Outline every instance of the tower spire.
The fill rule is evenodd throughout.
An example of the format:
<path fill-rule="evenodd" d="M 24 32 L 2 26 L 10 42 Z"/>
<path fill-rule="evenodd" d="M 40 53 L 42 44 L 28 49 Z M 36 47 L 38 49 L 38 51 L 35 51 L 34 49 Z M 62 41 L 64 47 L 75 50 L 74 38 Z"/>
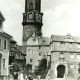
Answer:
<path fill-rule="evenodd" d="M 41 0 L 25 0 L 25 13 L 27 11 L 34 10 L 40 12 L 41 8 Z"/>

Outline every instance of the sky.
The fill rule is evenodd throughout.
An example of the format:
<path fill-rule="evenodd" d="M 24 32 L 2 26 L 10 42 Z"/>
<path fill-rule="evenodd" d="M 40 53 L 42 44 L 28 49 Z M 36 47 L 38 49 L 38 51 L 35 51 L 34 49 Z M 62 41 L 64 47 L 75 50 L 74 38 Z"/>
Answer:
<path fill-rule="evenodd" d="M 42 0 L 41 3 L 42 1 L 41 8 L 41 13 L 42 11 L 44 15 L 43 16 L 43 25 L 42 30 L 44 38 L 45 37 L 51 37 L 51 35 L 67 35 L 69 33 L 73 36 L 80 36 L 80 0 Z M 5 18 L 6 19 L 3 26 L 4 31 L 13 36 L 14 40 L 16 40 L 19 45 L 22 45 L 23 26 L 22 25 L 23 16 L 25 5 L 25 0 L 0 0 L 0 10 Z"/>

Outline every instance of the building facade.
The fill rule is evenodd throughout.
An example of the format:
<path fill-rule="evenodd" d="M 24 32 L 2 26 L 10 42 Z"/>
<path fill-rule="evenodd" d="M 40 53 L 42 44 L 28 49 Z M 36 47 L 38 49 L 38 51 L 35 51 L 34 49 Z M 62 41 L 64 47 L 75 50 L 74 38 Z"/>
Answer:
<path fill-rule="evenodd" d="M 9 57 L 10 43 L 10 39 L 13 37 L 3 31 L 3 23 L 5 20 L 5 19 L 1 12 L 0 13 L 0 80 L 3 78 L 5 79 L 3 80 L 6 80 L 8 78 L 9 74 Z"/>
<path fill-rule="evenodd" d="M 41 0 L 25 0 L 25 13 L 23 13 L 23 23 L 22 21 L 23 29 L 23 53 L 26 54 L 26 65 L 29 64 L 32 66 L 32 71 L 33 71 L 36 69 L 34 68 L 38 66 L 40 61 L 43 57 L 47 55 L 49 47 L 49 41 L 50 39 L 46 37 L 42 37 L 42 24 L 43 26 L 42 19 L 43 13 L 41 13 Z M 48 44 L 47 42 L 48 40 Z"/>
<path fill-rule="evenodd" d="M 17 45 L 16 41 L 12 39 L 11 41 L 10 39 L 10 47 L 9 60 L 9 65 L 11 65 L 15 63 L 16 61 L 17 65 L 19 62 L 20 64 L 24 62 L 25 58 L 25 56 L 22 52 L 22 46 Z"/>
<path fill-rule="evenodd" d="M 50 76 L 52 78 L 78 78 L 79 77 L 79 73 L 78 69 L 79 71 L 80 56 L 80 38 L 78 37 L 71 36 L 70 34 L 69 34 L 65 36 L 53 35 L 51 37 L 51 42 L 50 47 L 51 57 L 51 61 Z"/>
<path fill-rule="evenodd" d="M 26 53 L 26 65 L 30 64 L 33 72 L 34 72 L 34 71 L 39 64 L 40 60 L 45 57 L 47 58 L 47 66 L 50 65 L 51 65 L 47 75 L 49 75 L 51 79 L 56 78 L 78 78 L 79 76 L 79 71 L 80 55 L 80 38 L 78 37 L 71 36 L 70 34 L 69 34 L 65 36 L 56 35 L 52 35 L 51 38 L 45 37 L 42 36 L 42 25 L 43 25 L 42 21 L 42 17 L 43 13 L 41 13 L 41 0 L 25 0 L 25 13 L 23 13 L 23 23 L 22 21 L 23 29 L 23 41 L 22 50 L 25 55 Z"/>
<path fill-rule="evenodd" d="M 18 79 L 18 74 L 19 72 L 24 70 L 26 63 L 25 55 L 22 53 L 22 46 L 17 45 L 16 41 L 12 39 L 11 41 L 10 39 L 10 45 L 9 58 L 9 75 L 12 75 L 14 79 Z"/>

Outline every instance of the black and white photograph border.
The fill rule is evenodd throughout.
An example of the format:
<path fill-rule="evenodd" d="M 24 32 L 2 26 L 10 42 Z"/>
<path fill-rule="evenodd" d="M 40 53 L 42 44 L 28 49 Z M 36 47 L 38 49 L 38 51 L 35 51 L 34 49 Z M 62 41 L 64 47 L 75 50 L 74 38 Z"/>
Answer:
<path fill-rule="evenodd" d="M 0 80 L 79 80 L 80 78 L 80 0 L 0 0 Z"/>

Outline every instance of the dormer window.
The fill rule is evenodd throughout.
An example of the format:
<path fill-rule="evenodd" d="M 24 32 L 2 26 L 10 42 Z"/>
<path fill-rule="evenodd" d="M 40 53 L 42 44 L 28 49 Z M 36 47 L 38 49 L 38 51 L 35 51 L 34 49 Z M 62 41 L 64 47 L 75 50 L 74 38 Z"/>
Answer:
<path fill-rule="evenodd" d="M 64 37 L 64 41 L 69 41 L 74 42 L 74 38 L 69 34 L 68 34 Z"/>

